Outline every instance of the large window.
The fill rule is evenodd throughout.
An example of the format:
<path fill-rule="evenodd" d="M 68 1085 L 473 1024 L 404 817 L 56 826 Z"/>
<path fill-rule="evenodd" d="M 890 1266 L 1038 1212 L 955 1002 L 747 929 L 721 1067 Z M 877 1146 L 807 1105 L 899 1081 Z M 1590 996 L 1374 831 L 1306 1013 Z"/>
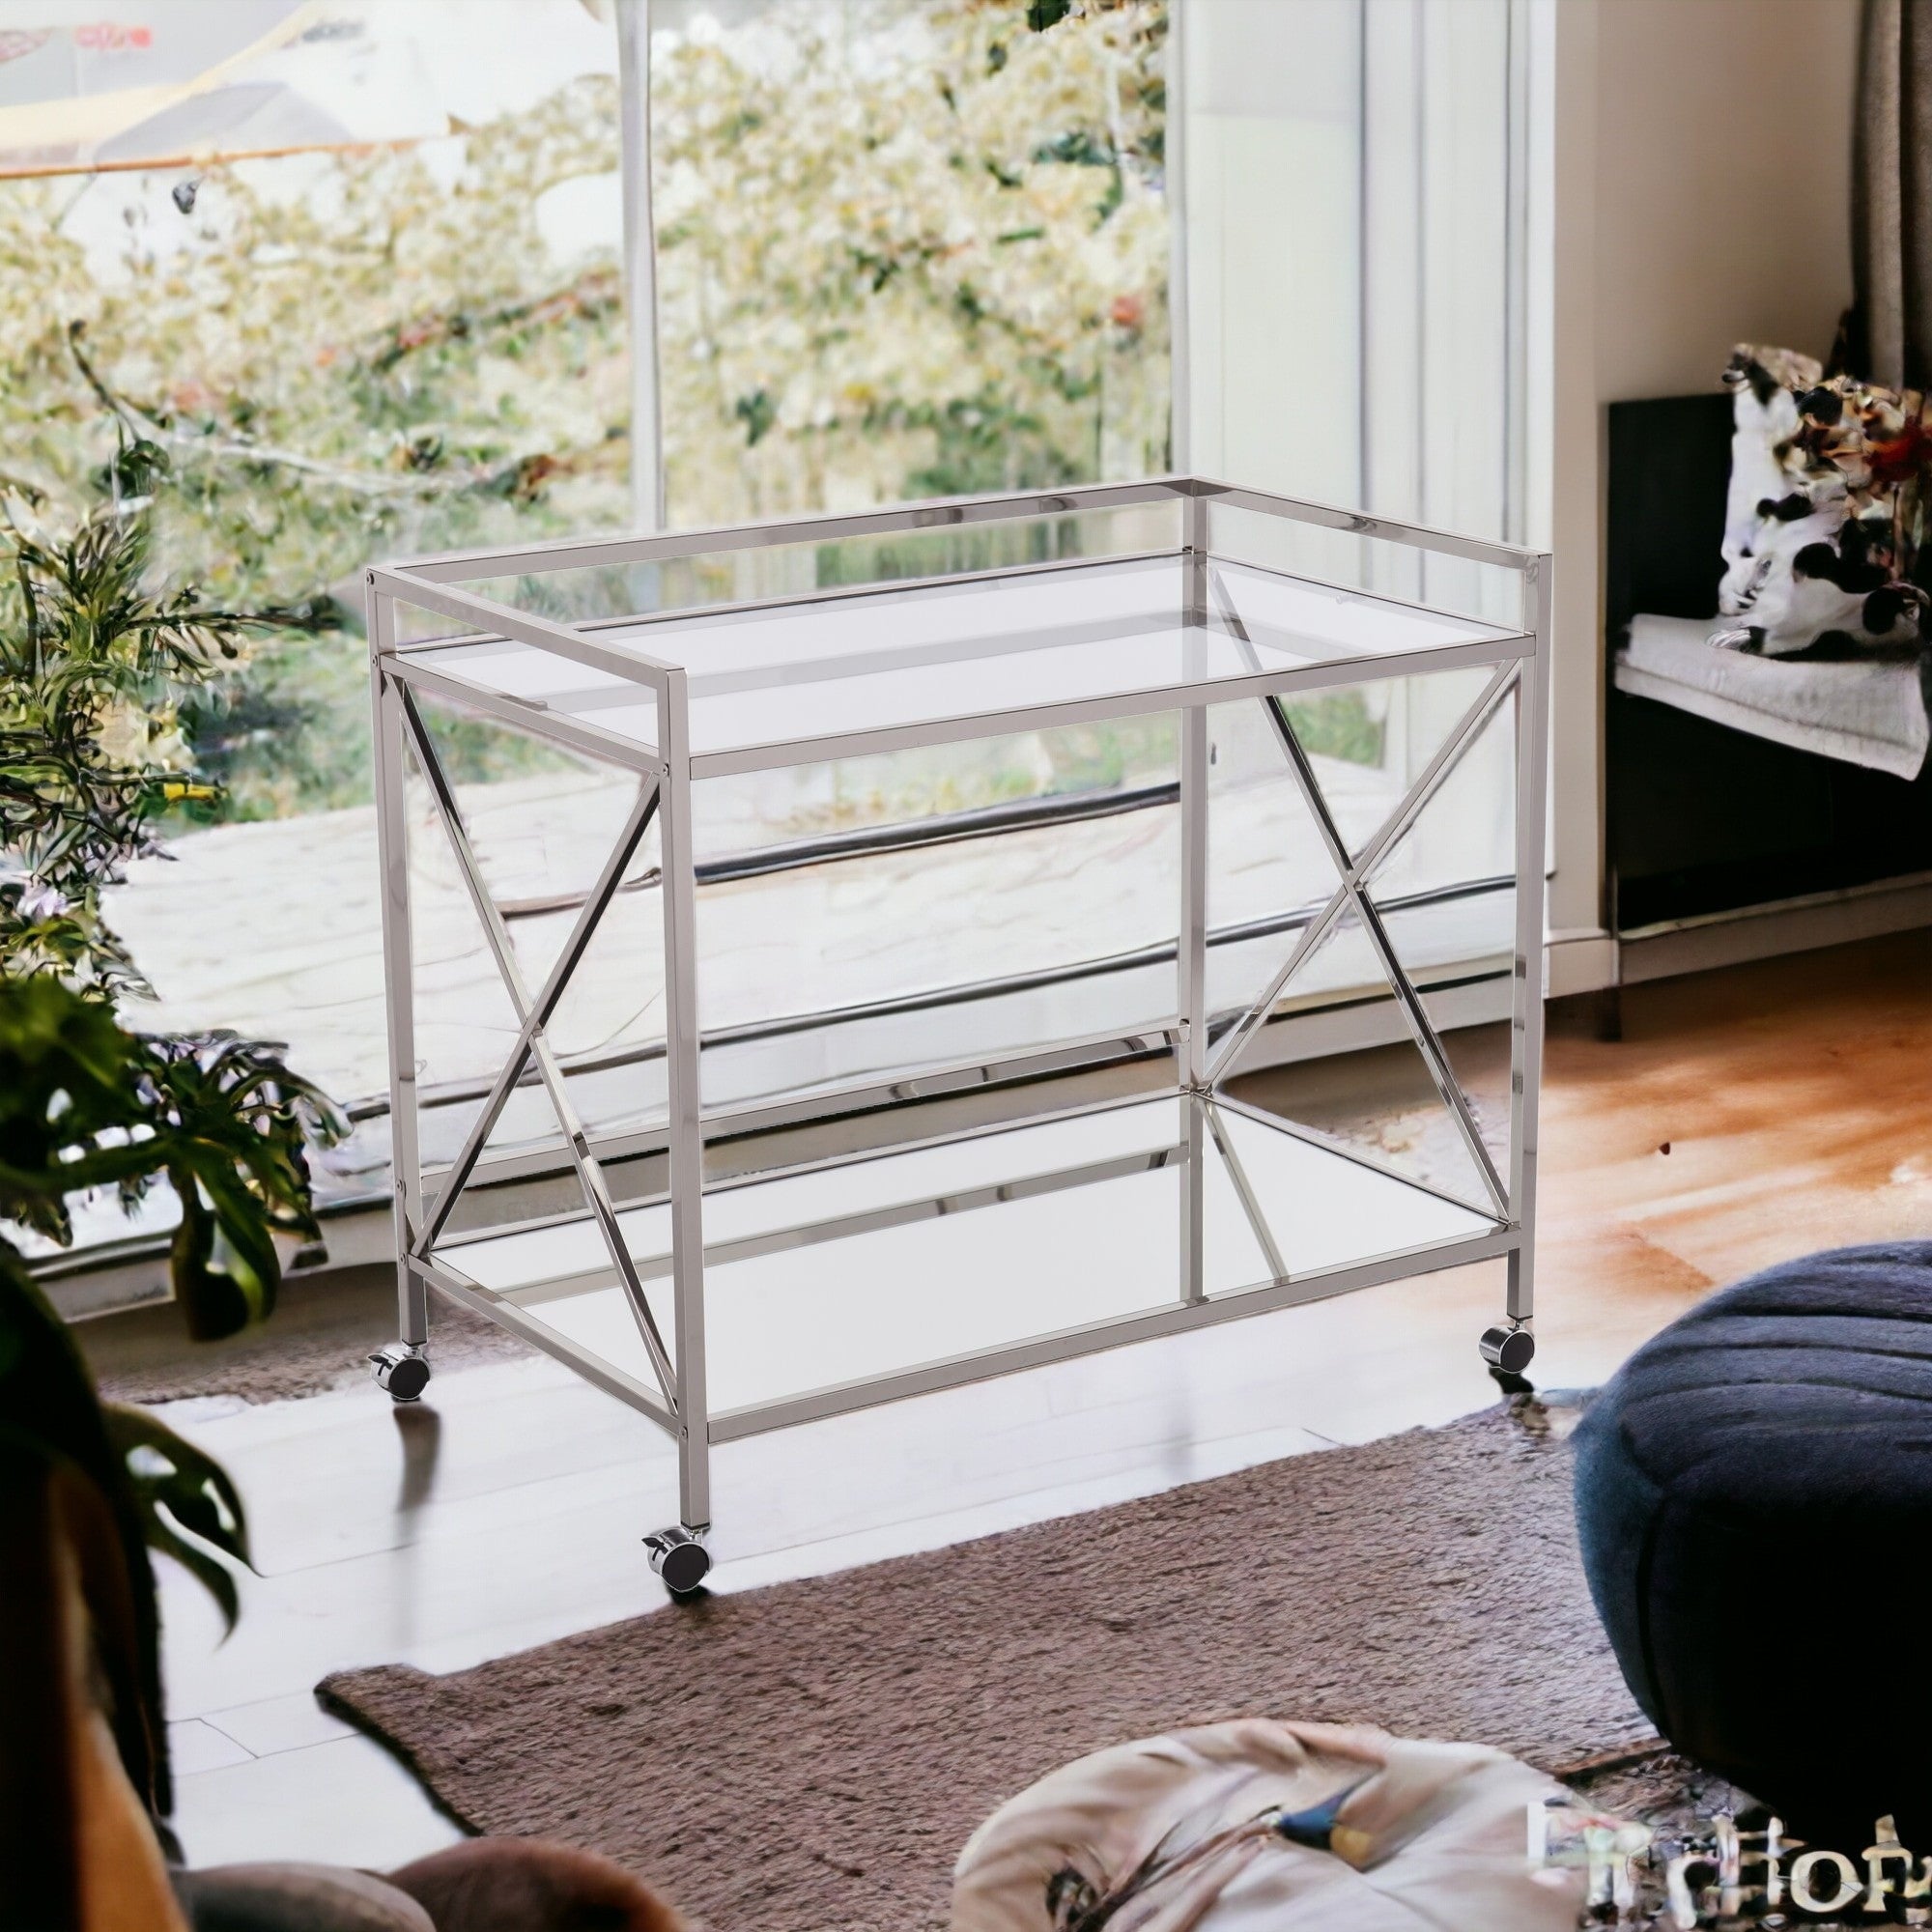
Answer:
<path fill-rule="evenodd" d="M 1526 0 L 1194 0 L 1183 5 L 1190 464 L 1204 472 L 1491 538 L 1524 540 Z M 1509 895 L 1482 886 L 1512 871 L 1508 735 L 1493 731 L 1470 753 L 1447 795 L 1407 843 L 1389 892 L 1439 902 L 1411 919 L 1416 966 L 1509 950 Z M 1341 696 L 1302 726 L 1327 760 L 1330 787 L 1369 823 L 1395 805 L 1481 686 L 1481 674 L 1402 679 Z M 1287 559 L 1331 580 L 1501 618 L 1494 577 L 1456 560 L 1336 539 Z M 1256 818 L 1257 869 L 1266 822 L 1279 826 L 1293 806 L 1270 748 L 1242 739 L 1225 781 Z M 1321 884 L 1319 860 L 1275 885 L 1288 904 Z"/>
<path fill-rule="evenodd" d="M 157 1024 L 226 1027 L 290 1042 L 294 1061 L 353 1103 L 384 1085 L 370 1003 L 378 990 L 366 671 L 358 571 L 372 556 L 625 523 L 628 516 L 628 351 L 622 282 L 615 35 L 574 0 L 430 0 L 320 7 L 270 0 L 155 0 L 116 11 L 14 5 L 0 40 L 0 404 L 9 476 L 44 494 L 35 514 L 57 526 L 115 483 L 114 451 L 138 441 L 157 448 L 169 473 L 156 499 L 157 563 L 220 609 L 302 611 L 304 621 L 270 629 L 185 727 L 221 795 L 183 813 L 168 861 L 141 862 L 110 910 L 158 994 Z M 478 738 L 465 775 L 490 778 L 502 746 Z"/>
<path fill-rule="evenodd" d="M 1505 540 L 1520 540 L 1523 418 L 1523 88 L 1529 6 L 1522 0 L 1195 0 L 1184 6 L 1191 461 L 1209 473 Z"/>
<path fill-rule="evenodd" d="M 1168 467 L 1168 215 L 1164 176 L 1166 0 L 1120 0 L 1076 8 L 1052 0 L 770 0 L 761 5 L 653 0 L 651 78 L 659 337 L 668 521 L 698 526 L 803 510 L 1154 473 Z"/>
<path fill-rule="evenodd" d="M 273 634 L 191 728 L 199 753 L 224 781 L 223 820 L 284 820 L 366 800 L 368 728 L 356 570 L 373 555 L 624 523 L 628 504 L 628 353 L 622 298 L 615 37 L 574 0 L 422 0 L 320 8 L 272 0 L 152 0 L 101 24 L 91 8 L 12 6 L 34 24 L 0 33 L 0 430 L 9 473 L 49 492 L 53 519 L 89 500 L 116 445 L 136 437 L 159 446 L 173 476 L 158 499 L 160 562 L 227 610 L 310 609 L 316 626 Z"/>
<path fill-rule="evenodd" d="M 57 516 L 82 506 L 129 435 L 166 451 L 162 560 L 232 608 L 303 607 L 311 621 L 270 632 L 186 728 L 225 789 L 114 897 L 113 916 L 158 990 L 158 1025 L 224 1025 L 270 1037 L 366 1117 L 330 1184 L 354 1193 L 381 1182 L 385 1068 L 358 568 L 371 557 L 628 525 L 639 512 L 680 525 L 1185 468 L 1493 534 L 1514 534 L 1520 469 L 1520 0 L 120 0 L 112 15 L 59 0 L 11 0 L 0 12 L 0 468 L 35 482 Z M 1025 837 L 918 868 L 924 979 L 996 973 L 1010 952 L 988 906 L 1089 908 L 1086 953 L 1146 952 L 1169 905 L 1164 817 L 1175 763 L 1169 725 L 1050 734 L 719 783 L 699 854 L 729 876 L 783 877 L 794 1018 L 870 995 L 890 961 L 848 975 L 855 899 L 910 890 L 910 859 L 810 859 L 822 842 L 914 819 L 1107 798 L 1120 811 L 1087 820 L 1094 867 L 1057 884 Z M 1344 696 L 1297 722 L 1366 816 L 1402 789 L 1460 707 L 1462 690 L 1423 683 Z M 451 720 L 448 752 L 479 825 L 503 829 L 532 905 L 567 867 L 542 832 L 585 779 L 486 724 Z M 1455 839 L 1418 890 L 1507 870 L 1507 756 L 1475 760 Z M 803 587 L 850 559 L 772 552 L 647 593 L 719 599 Z M 1266 742 L 1230 727 L 1231 824 L 1271 822 Z M 1353 554 L 1299 560 L 1396 595 L 1480 604 L 1474 582 L 1387 579 Z M 1277 915 L 1316 885 L 1266 858 L 1254 908 Z M 884 574 L 987 561 L 924 545 L 869 559 Z M 453 1029 L 489 970 L 479 948 L 448 962 Z M 1109 890 L 1107 863 L 1140 867 L 1131 894 Z M 482 1064 L 497 1016 L 478 1010 L 473 1056 Z"/>

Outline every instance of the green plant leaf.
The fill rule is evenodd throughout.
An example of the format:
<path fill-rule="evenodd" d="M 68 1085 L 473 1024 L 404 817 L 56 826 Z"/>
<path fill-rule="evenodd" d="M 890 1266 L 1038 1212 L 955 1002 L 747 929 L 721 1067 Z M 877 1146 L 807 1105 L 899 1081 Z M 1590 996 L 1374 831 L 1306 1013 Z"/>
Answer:
<path fill-rule="evenodd" d="M 227 1629 L 231 1632 L 239 1614 L 239 1595 L 230 1564 L 252 1568 L 244 1506 L 238 1490 L 219 1463 L 147 1410 L 128 1404 L 102 1403 L 102 1414 L 111 1444 L 127 1469 L 148 1546 L 174 1557 L 203 1583 L 221 1608 Z"/>
<path fill-rule="evenodd" d="M 331 1142 L 346 1132 L 346 1122 L 325 1094 L 287 1067 L 276 1046 L 225 1034 L 159 1037 L 128 1034 L 101 1003 L 46 975 L 13 980 L 0 973 L 0 1214 L 64 1243 L 71 1236 L 67 1199 L 89 1187 L 115 1186 L 132 1200 L 159 1174 L 167 1175 L 181 1202 L 181 1220 L 170 1244 L 172 1280 L 191 1336 L 209 1340 L 229 1334 L 270 1314 L 281 1279 L 276 1236 L 316 1236 L 307 1152 L 309 1141 Z"/>
<path fill-rule="evenodd" d="M 239 1593 L 233 1574 L 204 1548 L 177 1533 L 156 1510 L 144 1514 L 144 1533 L 149 1548 L 176 1559 L 210 1593 L 223 1615 L 224 1636 L 232 1634 L 241 1614 Z"/>
<path fill-rule="evenodd" d="M 213 1265 L 215 1219 L 190 1172 L 176 1185 L 182 1215 L 170 1242 L 170 1276 L 175 1297 L 191 1340 L 201 1341 L 221 1340 L 245 1328 L 263 1306 L 263 1297 L 232 1273 Z"/>

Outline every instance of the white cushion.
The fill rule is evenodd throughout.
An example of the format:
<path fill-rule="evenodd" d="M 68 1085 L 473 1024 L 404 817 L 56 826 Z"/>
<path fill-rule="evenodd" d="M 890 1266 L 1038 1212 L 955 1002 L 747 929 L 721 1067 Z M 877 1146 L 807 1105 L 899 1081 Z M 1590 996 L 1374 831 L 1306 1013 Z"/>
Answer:
<path fill-rule="evenodd" d="M 1921 770 L 1932 736 L 1916 661 L 1898 659 L 1830 662 L 1770 658 L 1715 647 L 1707 639 L 1721 622 L 1638 614 L 1631 623 L 1629 640 L 1616 656 L 1613 670 L 1617 688 L 1795 748 L 1912 779 Z"/>
<path fill-rule="evenodd" d="M 1245 1719 L 1121 1745 L 1063 1766 L 1006 1803 L 975 1832 L 955 1864 L 952 1932 L 1051 1932 L 1067 1921 L 1065 1891 L 1077 1886 L 1092 1901 L 1115 1894 L 1117 1932 L 1416 1932 L 1427 1925 L 1496 1932 L 1573 1932 L 1583 1901 L 1584 1872 L 1574 1868 L 1532 1869 L 1527 1856 L 1527 1815 L 1565 1794 L 1548 1776 L 1484 1746 L 1398 1739 L 1378 1729 Z M 1327 1846 L 1243 1827 L 1275 1810 L 1333 1812 Z"/>

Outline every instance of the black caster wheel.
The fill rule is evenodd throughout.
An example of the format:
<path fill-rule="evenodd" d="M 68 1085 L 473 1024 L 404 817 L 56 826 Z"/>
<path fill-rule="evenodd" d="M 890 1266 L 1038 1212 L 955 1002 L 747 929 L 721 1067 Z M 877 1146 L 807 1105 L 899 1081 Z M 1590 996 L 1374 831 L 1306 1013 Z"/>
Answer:
<path fill-rule="evenodd" d="M 412 1403 L 419 1399 L 431 1377 L 430 1365 L 419 1347 L 398 1342 L 387 1346 L 368 1357 L 375 1381 L 398 1403 Z"/>
<path fill-rule="evenodd" d="M 702 1531 L 695 1533 L 681 1526 L 647 1534 L 643 1540 L 651 1567 L 675 1599 L 695 1594 L 700 1587 L 711 1567 L 711 1558 L 701 1540 Z"/>
<path fill-rule="evenodd" d="M 1511 1322 L 1487 1328 L 1480 1340 L 1479 1347 L 1482 1356 L 1489 1365 L 1508 1375 L 1520 1375 L 1527 1368 L 1535 1353 L 1535 1340 L 1526 1328 Z"/>

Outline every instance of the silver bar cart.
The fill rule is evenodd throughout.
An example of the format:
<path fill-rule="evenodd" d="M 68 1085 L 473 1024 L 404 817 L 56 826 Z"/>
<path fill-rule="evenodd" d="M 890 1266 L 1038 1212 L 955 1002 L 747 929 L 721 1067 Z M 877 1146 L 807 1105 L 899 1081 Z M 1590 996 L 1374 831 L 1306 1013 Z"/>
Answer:
<path fill-rule="evenodd" d="M 401 1340 L 373 1358 L 378 1382 L 405 1402 L 427 1384 L 430 1290 L 509 1328 L 652 1420 L 678 1444 L 681 1522 L 645 1539 L 673 1594 L 696 1590 L 710 1566 L 711 1447 L 757 1433 L 1483 1259 L 1507 1262 L 1506 1305 L 1482 1352 L 1512 1374 L 1531 1356 L 1550 568 L 1547 555 L 1187 476 L 448 555 L 367 571 L 387 1005 Z M 763 1087 L 724 1077 L 731 1030 L 703 1026 L 706 877 L 694 799 L 709 781 L 984 738 L 1171 720 L 1173 783 L 1147 793 L 1174 836 L 1167 938 L 1135 957 L 1141 1009 L 1063 998 L 1049 1037 L 1022 1029 L 967 1051 L 919 1027 L 947 1001 L 900 1002 L 897 1047 Z M 473 802 L 441 719 L 513 735 L 602 775 L 605 816 L 583 836 L 582 876 L 542 902 L 550 945 L 532 952 L 478 841 Z M 1256 1102 L 1235 1086 L 1266 1040 L 1326 1026 L 1327 1052 L 1394 1040 L 1420 1059 L 1460 1180 Z M 1506 864 L 1483 888 L 1507 920 L 1481 969 L 1417 960 L 1427 895 L 1400 895 L 1396 864 L 1480 740 L 1501 751 Z M 1237 931 L 1217 904 L 1215 827 L 1226 721 L 1238 716 L 1268 749 L 1301 837 L 1326 868 L 1320 894 Z M 448 1105 L 427 1090 L 425 1041 L 442 1018 L 422 949 L 421 866 L 454 876 L 507 1003 L 499 1062 Z M 1323 695 L 1456 673 L 1454 712 L 1365 824 L 1295 717 Z M 662 1022 L 649 1042 L 599 1058 L 557 1037 L 558 1014 L 623 907 L 633 941 L 621 967 Z M 1501 1101 L 1472 1099 L 1450 1033 L 1478 984 L 1508 1061 Z M 1365 978 L 1384 996 L 1384 1033 L 1348 1032 Z M 1311 971 L 1346 940 L 1358 968 Z M 1223 968 L 1238 940 L 1251 965 L 1236 984 Z"/>

